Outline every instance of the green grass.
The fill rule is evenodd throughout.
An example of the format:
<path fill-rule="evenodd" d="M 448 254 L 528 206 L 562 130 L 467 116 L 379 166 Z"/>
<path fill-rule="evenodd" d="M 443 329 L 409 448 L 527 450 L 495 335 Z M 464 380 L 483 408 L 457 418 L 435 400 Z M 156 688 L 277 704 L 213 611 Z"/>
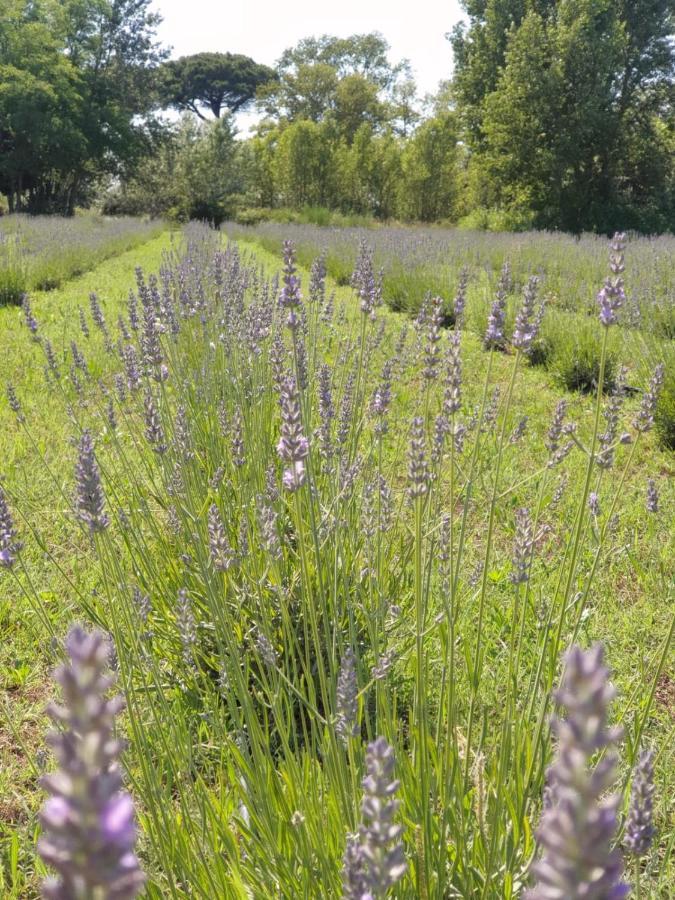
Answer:
<path fill-rule="evenodd" d="M 99 605 L 90 592 L 102 590 L 101 568 L 85 536 L 71 521 L 67 504 L 73 488 L 73 426 L 64 415 L 64 396 L 44 389 L 43 354 L 29 339 L 17 308 L 0 309 L 0 344 L 4 350 L 3 369 L 24 404 L 28 430 L 20 429 L 3 396 L 0 400 L 0 475 L 13 504 L 27 518 L 18 524 L 25 544 L 18 580 L 32 584 L 48 612 L 48 627 L 37 617 L 10 575 L 0 569 L 0 683 L 4 696 L 0 748 L 0 844 L 0 887 L 7 898 L 32 897 L 40 870 L 33 851 L 40 795 L 34 755 L 42 745 L 46 721 L 41 711 L 51 688 L 45 676 L 54 659 L 49 650 L 50 628 L 60 635 L 72 619 L 83 615 L 83 604 Z M 602 639 L 620 693 L 613 712 L 626 724 L 628 744 L 639 726 L 642 703 L 673 614 L 673 533 L 667 526 L 675 517 L 674 467 L 672 454 L 659 449 L 652 431 L 638 444 L 621 490 L 619 522 L 594 579 L 577 638 L 584 644 Z M 486 676 L 480 699 L 480 714 L 501 709 L 505 698 L 505 645 L 511 590 L 508 579 L 515 508 L 535 505 L 547 454 L 542 443 L 558 398 L 566 396 L 582 442 L 587 441 L 593 427 L 594 401 L 583 394 L 567 394 L 541 369 L 521 365 L 508 429 L 528 416 L 526 436 L 504 449 L 491 562 L 486 578 Z M 79 332 L 78 307 L 88 307 L 89 292 L 98 292 L 111 331 L 135 282 L 134 267 L 155 272 L 171 237 L 164 235 L 106 262 L 58 291 L 34 297 L 32 306 L 43 331 L 49 335 L 60 361 L 66 358 L 72 338 L 78 341 L 96 375 L 106 377 L 111 364 L 96 333 L 86 342 Z M 667 675 L 656 684 L 656 699 L 646 723 L 645 741 L 658 748 L 657 777 L 658 849 L 650 858 L 645 880 L 654 897 L 667 898 L 675 876 L 673 846 L 675 827 L 672 799 L 675 791 L 675 681 Z M 562 466 L 570 481 L 557 508 L 544 507 L 526 649 L 533 651 L 544 624 L 582 485 L 585 464 L 581 451 L 575 451 Z M 491 389 L 499 387 L 503 413 L 514 360 L 510 355 L 484 353 L 477 335 L 465 334 L 463 345 L 465 406 L 480 404 L 483 381 L 491 364 Z M 417 410 L 419 384 L 416 372 L 396 385 L 394 426 L 386 444 L 382 466 L 403 486 L 409 422 Z M 494 475 L 489 452 L 479 467 L 473 501 L 467 512 L 467 569 L 479 561 L 484 550 L 487 515 Z M 319 777 L 308 759 L 285 779 L 284 810 L 304 808 L 309 822 L 323 821 L 324 810 L 312 807 L 310 789 Z M 347 337 L 357 335 L 360 324 L 351 289 L 330 284 L 345 311 L 345 321 L 328 347 L 335 360 Z M 441 686 L 440 643 L 436 635 L 431 641 L 428 700 L 434 705 Z M 160 859 L 143 843 L 154 896 L 169 896 Z M 655 477 L 662 496 L 658 519 L 644 515 L 646 477 Z M 615 470 L 600 481 L 602 500 L 606 504 L 632 448 L 620 447 Z M 394 671 L 401 708 L 411 693 L 415 672 L 402 663 Z M 478 610 L 478 595 L 467 593 L 459 624 L 470 637 Z M 386 331 L 385 348 L 390 352 L 405 316 L 382 309 Z M 168 591 L 157 601 L 170 609 L 168 586 L 181 577 L 174 558 L 166 571 L 153 575 Z M 212 786 L 225 820 L 235 813 L 233 796 L 224 784 Z M 246 249 L 268 273 L 279 269 L 279 256 L 256 247 Z M 579 588 L 593 564 L 593 534 L 589 532 L 580 564 Z M 121 492 L 145 475 L 115 470 L 113 480 Z M 99 435 L 106 461 L 115 466 L 114 441 L 103 432 Z M 195 738 L 198 753 L 210 758 L 222 749 Z M 129 749 L 132 774 L 142 784 L 137 747 Z M 547 480 L 543 500 L 549 501 L 558 483 L 558 469 Z M 410 631 L 408 626 L 395 631 L 396 648 L 406 648 Z M 646 378 L 634 359 L 621 359 L 642 385 Z M 345 573 L 344 587 L 360 597 L 356 574 Z M 412 615 L 412 585 L 404 584 L 405 596 L 397 598 Z M 174 709 L 189 710 L 193 697 L 176 695 Z M 443 609 L 443 598 L 434 591 L 430 619 Z M 482 774 L 474 770 L 475 788 L 465 802 L 475 804 Z M 470 696 L 466 673 L 458 675 L 458 689 Z M 96 416 L 95 400 L 92 395 L 82 416 Z M 631 396 L 624 414 L 628 421 L 639 400 Z M 362 549 L 345 547 L 345 553 L 363 561 Z M 497 450 L 497 437 L 486 436 L 487 448 Z M 181 830 L 180 809 L 176 803 L 174 827 Z M 149 809 L 143 808 L 143 821 L 151 828 Z M 199 731 L 196 715 L 185 727 Z M 257 438 L 252 428 L 246 433 L 254 446 Z M 293 854 L 285 844 L 277 853 Z M 447 497 L 448 485 L 441 485 L 441 496 Z M 309 273 L 300 271 L 306 286 Z M 400 563 L 391 559 L 392 573 Z M 327 831 L 327 844 L 336 837 Z"/>

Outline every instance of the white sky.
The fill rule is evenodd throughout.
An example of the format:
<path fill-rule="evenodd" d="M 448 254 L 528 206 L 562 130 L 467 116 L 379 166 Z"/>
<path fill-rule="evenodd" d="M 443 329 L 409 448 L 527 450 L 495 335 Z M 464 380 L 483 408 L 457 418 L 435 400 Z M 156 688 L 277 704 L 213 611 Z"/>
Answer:
<path fill-rule="evenodd" d="M 287 47 L 293 46 L 303 37 L 330 34 L 344 37 L 356 33 L 380 31 L 391 46 L 390 58 L 393 62 L 405 57 L 410 60 L 420 95 L 435 91 L 439 81 L 450 77 L 452 64 L 451 48 L 444 36 L 463 15 L 458 0 L 344 0 L 236 0 L 154 0 L 153 7 L 164 17 L 158 33 L 162 42 L 173 47 L 172 57 L 207 51 L 242 53 L 261 63 L 272 65 Z M 243 131 L 250 116 L 241 116 L 238 124 Z"/>

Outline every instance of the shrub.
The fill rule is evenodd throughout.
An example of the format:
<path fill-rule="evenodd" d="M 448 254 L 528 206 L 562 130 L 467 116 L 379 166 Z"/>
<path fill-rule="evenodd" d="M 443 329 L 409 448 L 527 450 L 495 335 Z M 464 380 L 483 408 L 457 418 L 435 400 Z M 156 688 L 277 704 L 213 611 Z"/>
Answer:
<path fill-rule="evenodd" d="M 561 313 L 549 326 L 543 339 L 550 341 L 550 352 L 547 365 L 557 382 L 567 390 L 585 393 L 592 393 L 597 390 L 600 368 L 603 329 L 595 319 Z M 614 385 L 617 367 L 616 340 L 611 332 L 604 373 L 604 392 L 610 391 Z M 546 349 L 539 349 L 546 356 Z"/>

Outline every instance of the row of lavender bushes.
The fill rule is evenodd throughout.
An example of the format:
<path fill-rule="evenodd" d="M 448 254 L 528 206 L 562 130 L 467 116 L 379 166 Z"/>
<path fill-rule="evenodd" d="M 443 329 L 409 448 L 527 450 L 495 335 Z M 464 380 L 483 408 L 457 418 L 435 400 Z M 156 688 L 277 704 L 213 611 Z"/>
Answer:
<path fill-rule="evenodd" d="M 438 294 L 446 299 L 443 310 L 443 325 L 452 325 L 455 316 L 452 301 L 465 271 L 470 274 L 467 290 L 471 301 L 464 328 L 480 336 L 484 334 L 493 296 L 506 261 L 508 268 L 504 282 L 507 294 L 507 326 L 512 328 L 523 288 L 532 274 L 540 278 L 540 289 L 547 302 L 547 314 L 527 361 L 532 365 L 543 366 L 564 390 L 594 393 L 598 382 L 602 336 L 594 311 L 594 297 L 605 266 L 605 239 L 589 234 L 579 238 L 557 233 L 489 234 L 427 228 L 321 228 L 314 226 L 261 223 L 249 228 L 230 223 L 223 227 L 230 236 L 256 242 L 272 252 L 279 252 L 285 235 L 290 234 L 296 244 L 299 260 L 307 267 L 319 252 L 325 255 L 327 271 L 338 283 L 348 284 L 359 246 L 364 240 L 374 247 L 375 267 L 382 271 L 384 299 L 391 308 L 417 315 L 425 296 Z M 619 328 L 610 335 L 605 362 L 605 386 L 613 388 L 622 359 L 638 360 L 642 370 L 664 356 L 675 361 L 675 292 L 672 271 L 675 238 L 666 235 L 652 238 L 632 236 L 629 245 L 630 273 L 625 302 L 618 317 Z M 675 366 L 669 366 L 656 419 L 661 446 L 675 450 Z"/>
<path fill-rule="evenodd" d="M 345 304 L 327 290 L 325 258 L 314 259 L 307 283 L 301 285 L 291 243 L 284 244 L 284 277 L 270 276 L 232 242 L 224 251 L 216 234 L 193 230 L 186 248 L 167 255 L 157 279 L 137 272 L 138 286 L 114 331 L 95 295 L 65 366 L 25 302 L 25 322 L 45 353 L 47 381 L 69 416 L 77 449 L 71 488 L 55 473 L 68 522 L 78 521 L 100 573 L 100 589 L 93 596 L 72 585 L 84 615 L 102 631 L 72 630 L 59 676 L 64 702 L 51 713 L 64 730 L 54 737 L 59 770 L 47 776 L 40 855 L 58 875 L 45 883 L 44 896 L 57 898 L 194 897 L 427 897 L 620 898 L 655 860 L 652 842 L 652 753 L 643 745 L 656 684 L 665 664 L 672 632 L 650 661 L 651 679 L 622 711 L 626 737 L 618 770 L 619 728 L 609 726 L 613 693 L 601 646 L 582 651 L 583 625 L 638 445 L 652 424 L 664 370 L 659 365 L 628 423 L 620 390 L 603 399 L 607 347 L 623 304 L 623 241 L 613 242 L 610 274 L 598 296 L 602 343 L 592 429 L 567 421 L 565 400 L 557 404 L 533 469 L 520 469 L 519 373 L 537 337 L 541 310 L 537 278 L 529 280 L 507 339 L 504 273 L 487 319 L 484 379 L 464 378 L 462 329 L 466 297 L 461 289 L 454 299 L 455 329 L 442 329 L 442 301 L 430 297 L 413 328 L 382 309 L 382 286 L 370 251 L 363 246 L 352 278 L 357 300 Z M 106 699 L 111 661 L 126 705 L 126 791 L 122 791 L 113 721 L 122 702 Z M 13 497 L 1 495 L 0 560 L 15 572 L 22 553 L 10 510 Z M 83 347 L 102 341 L 110 371 L 99 383 L 92 378 Z M 495 361 L 507 341 L 513 355 L 506 394 L 495 392 Z M 550 543 L 551 513 L 568 491 L 566 524 Z M 31 433 L 20 399 L 10 385 L 9 400 L 19 425 Z M 36 613 L 51 627 L 38 594 L 19 576 Z M 658 494 L 649 483 L 645 515 L 658 515 Z M 135 801 L 145 877 L 138 860 L 131 795 Z M 547 579 L 543 558 L 555 548 L 555 577 Z M 559 707 L 552 740 L 549 727 L 552 705 Z M 635 861 L 624 873 L 624 852 Z"/>
<path fill-rule="evenodd" d="M 139 219 L 116 219 L 88 214 L 69 219 L 47 216 L 32 216 L 18 214 L 0 218 L 0 304 L 19 304 L 24 293 L 30 290 L 53 290 L 71 278 L 91 269 L 104 259 L 133 248 L 161 232 L 165 226 L 158 222 L 143 221 Z"/>

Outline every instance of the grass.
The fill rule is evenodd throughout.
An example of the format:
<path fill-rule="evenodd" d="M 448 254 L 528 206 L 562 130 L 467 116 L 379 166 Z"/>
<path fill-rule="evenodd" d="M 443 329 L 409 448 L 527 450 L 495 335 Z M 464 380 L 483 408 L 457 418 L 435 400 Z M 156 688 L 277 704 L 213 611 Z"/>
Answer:
<path fill-rule="evenodd" d="M 429 503 L 405 504 L 408 423 L 421 409 L 430 427 L 435 391 L 425 397 L 420 372 L 426 333 L 410 334 L 406 351 L 395 351 L 406 317 L 382 308 L 378 325 L 363 324 L 350 289 L 327 283 L 337 297 L 332 329 L 310 321 L 309 368 L 312 390 L 322 358 L 334 367 L 334 399 L 339 412 L 351 368 L 355 401 L 344 453 L 362 461 L 349 494 L 316 456 L 317 507 L 305 493 L 275 501 L 284 560 L 276 565 L 262 553 L 255 498 L 263 491 L 279 428 L 267 354 L 227 338 L 239 325 L 186 319 L 177 340 L 162 345 L 173 376 L 165 386 L 153 385 L 165 431 L 172 436 L 178 402 L 186 407 L 195 446 L 176 495 L 173 464 L 145 448 L 142 403 L 118 406 L 119 433 L 106 426 L 97 377 L 110 389 L 114 361 L 94 328 L 88 342 L 79 335 L 78 308 L 97 290 L 111 331 L 135 282 L 134 266 L 155 271 L 171 239 L 165 235 L 98 267 L 60 292 L 34 298 L 34 312 L 54 345 L 64 375 L 62 386 L 45 390 L 42 350 L 30 340 L 16 309 L 0 310 L 8 373 L 25 407 L 25 431 L 0 399 L 0 445 L 3 485 L 21 517 L 22 565 L 16 580 L 2 571 L 4 726 L 0 750 L 8 807 L 1 809 L 3 895 L 30 896 L 42 871 L 33 851 L 37 822 L 36 757 L 46 722 L 39 712 L 50 689 L 44 677 L 58 651 L 49 651 L 50 630 L 61 636 L 69 620 L 94 613 L 114 631 L 129 705 L 129 778 L 139 805 L 150 896 L 214 896 L 291 896 L 311 896 L 319 882 L 329 895 L 337 890 L 345 829 L 357 822 L 361 741 L 349 744 L 349 766 L 319 719 L 330 718 L 337 664 L 348 640 L 357 650 L 363 734 L 385 733 L 396 746 L 410 871 L 400 896 L 422 896 L 433 876 L 467 896 L 517 895 L 532 845 L 526 834 L 513 839 L 506 828 L 519 787 L 498 777 L 502 709 L 514 708 L 529 728 L 537 719 L 546 690 L 532 690 L 526 703 L 509 685 L 514 623 L 522 622 L 522 656 L 516 679 L 526 694 L 535 663 L 542 665 L 542 685 L 555 683 L 559 664 L 548 626 L 560 615 L 563 643 L 602 640 L 620 693 L 613 712 L 626 725 L 622 778 L 640 743 L 656 746 L 658 846 L 646 862 L 642 885 L 665 899 L 672 883 L 675 697 L 669 675 L 658 667 L 672 619 L 672 536 L 664 526 L 675 516 L 672 455 L 658 449 L 653 431 L 631 447 L 619 446 L 614 471 L 592 471 L 578 449 L 557 469 L 547 471 L 544 438 L 561 390 L 543 370 L 519 365 L 511 354 L 487 354 L 475 334 L 463 335 L 463 418 L 494 408 L 479 442 L 471 431 L 464 456 L 440 468 Z M 70 442 L 85 422 L 94 429 L 111 510 L 126 509 L 133 526 L 91 543 L 72 517 L 74 447 Z M 252 548 L 243 566 L 219 578 L 208 568 L 205 511 L 212 501 L 223 511 L 229 543 L 240 553 L 243 526 Z M 533 581 L 522 596 L 510 584 L 515 509 L 539 510 Z M 437 570 L 438 534 L 443 511 L 461 528 L 465 547 L 449 620 L 442 571 Z M 373 438 L 367 406 L 384 360 L 394 357 L 397 366 L 390 432 L 380 444 Z M 368 538 L 370 474 L 384 474 L 396 500 L 393 530 L 382 538 Z M 174 597 L 186 585 L 201 636 L 194 665 L 184 663 Z M 128 600 L 130 584 L 143 583 L 153 600 L 153 652 L 134 638 L 135 613 Z M 72 338 L 83 346 L 94 378 L 79 401 L 66 378 Z M 594 398 L 570 393 L 569 418 L 578 422 L 577 439 L 588 447 L 594 432 Z M 255 652 L 255 635 L 261 630 L 278 645 L 280 667 L 267 671 Z M 600 521 L 578 517 L 590 472 L 603 506 Z M 546 745 L 522 733 L 518 747 L 537 760 L 534 784 L 540 787 Z M 237 412 L 241 413 L 247 458 L 243 468 L 232 464 L 231 445 Z M 279 257 L 257 247 L 242 261 L 267 274 L 279 269 Z M 463 863 L 447 864 L 444 841 L 432 840 L 439 808 L 448 811 L 449 851 Z M 397 654 L 387 681 L 373 683 L 368 671 L 386 648 Z M 658 482 L 662 507 L 656 519 L 643 513 L 647 475 Z M 189 295 L 198 296 L 191 272 L 209 269 L 197 243 L 185 276 Z M 447 701 L 458 738 L 445 743 L 438 731 Z M 446 750 L 453 766 L 421 751 L 427 741 Z M 539 790 L 528 798 L 528 827 L 537 820 Z M 570 565 L 574 521 L 580 534 L 578 560 Z M 369 334 L 374 349 L 359 357 L 361 329 Z M 630 395 L 621 416 L 629 422 L 640 398 Z M 424 784 L 439 797 L 438 806 L 421 802 Z M 179 519 L 179 537 L 166 524 L 172 504 Z M 557 505 L 551 502 L 564 472 L 568 485 Z M 234 745 L 237 727 L 245 725 L 249 743 Z M 525 416 L 526 433 L 512 444 L 509 438 Z M 312 414 L 311 391 L 303 401 L 303 421 Z M 232 684 L 218 691 L 223 664 Z M 219 465 L 225 468 L 219 488 L 211 486 Z M 248 302 L 262 300 L 252 280 Z M 640 385 L 646 375 L 627 359 Z M 621 517 L 609 529 L 613 503 Z M 560 589 L 562 575 L 571 578 L 569 592 Z M 501 874 L 507 858 L 511 888 Z M 330 602 L 327 625 L 320 604 Z M 328 633 L 332 654 L 321 650 Z"/>

